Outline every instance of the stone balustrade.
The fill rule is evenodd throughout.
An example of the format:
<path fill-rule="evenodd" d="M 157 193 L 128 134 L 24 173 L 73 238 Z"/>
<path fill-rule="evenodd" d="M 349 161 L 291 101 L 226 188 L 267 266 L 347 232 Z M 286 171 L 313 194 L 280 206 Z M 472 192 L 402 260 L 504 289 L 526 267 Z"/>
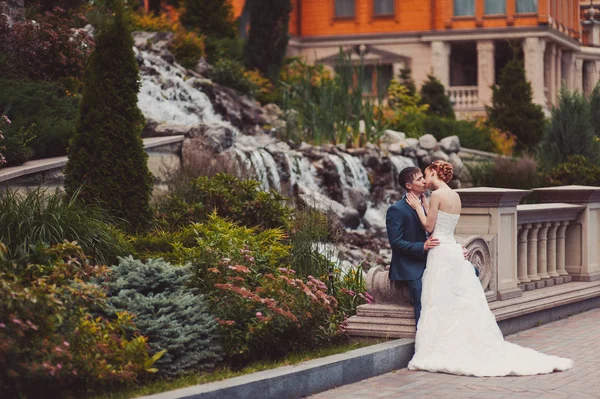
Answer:
<path fill-rule="evenodd" d="M 515 324 L 523 323 L 523 317 L 530 317 L 533 324 L 539 322 L 541 312 L 567 306 L 586 306 L 600 297 L 600 187 L 563 186 L 528 190 L 519 190 L 496 188 L 473 188 L 456 190 L 461 195 L 462 207 L 461 217 L 456 229 L 456 239 L 469 250 L 469 260 L 480 269 L 480 279 L 491 308 L 498 319 L 506 323 L 518 318 Z M 389 282 L 387 268 L 379 266 L 370 270 L 367 276 L 367 290 L 375 297 L 375 303 L 358 306 L 357 315 L 349 319 L 348 334 L 353 335 L 380 337 L 410 338 L 414 335 L 414 322 L 407 289 L 402 282 Z M 522 199 L 533 192 L 538 204 L 519 205 Z"/>
<path fill-rule="evenodd" d="M 467 110 L 471 110 L 479 106 L 479 94 L 477 86 L 452 86 L 448 88 L 448 95 L 452 104 L 454 109 L 458 111 Z"/>

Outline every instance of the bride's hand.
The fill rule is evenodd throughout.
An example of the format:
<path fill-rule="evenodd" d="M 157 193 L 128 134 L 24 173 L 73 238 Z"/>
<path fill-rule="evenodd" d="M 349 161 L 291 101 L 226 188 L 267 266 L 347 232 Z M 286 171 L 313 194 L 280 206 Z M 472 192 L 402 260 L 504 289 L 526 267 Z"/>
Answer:
<path fill-rule="evenodd" d="M 407 193 L 406 198 L 407 202 L 413 209 L 418 210 L 419 207 L 421 207 L 421 203 L 418 197 L 411 193 Z"/>

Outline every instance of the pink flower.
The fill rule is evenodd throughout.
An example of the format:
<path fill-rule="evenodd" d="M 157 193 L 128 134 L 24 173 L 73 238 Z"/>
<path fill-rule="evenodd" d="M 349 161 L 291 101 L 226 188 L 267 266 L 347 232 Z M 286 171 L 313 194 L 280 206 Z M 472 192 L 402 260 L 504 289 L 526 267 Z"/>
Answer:
<path fill-rule="evenodd" d="M 256 316 L 260 318 L 261 317 L 263 316 L 261 312 L 256 312 Z"/>
<path fill-rule="evenodd" d="M 24 324 L 21 322 L 22 321 L 16 318 L 15 318 L 13 320 L 12 318 L 12 322 L 15 324 L 20 325 Z"/>
<path fill-rule="evenodd" d="M 61 368 L 62 370 L 62 366 L 59 362 L 56 367 L 60 370 Z"/>
<path fill-rule="evenodd" d="M 6 325 L 4 323 L 0 323 L 0 328 L 6 328 Z"/>
<path fill-rule="evenodd" d="M 69 347 L 70 346 L 69 342 L 65 341 L 63 341 L 63 345 L 66 347 Z"/>

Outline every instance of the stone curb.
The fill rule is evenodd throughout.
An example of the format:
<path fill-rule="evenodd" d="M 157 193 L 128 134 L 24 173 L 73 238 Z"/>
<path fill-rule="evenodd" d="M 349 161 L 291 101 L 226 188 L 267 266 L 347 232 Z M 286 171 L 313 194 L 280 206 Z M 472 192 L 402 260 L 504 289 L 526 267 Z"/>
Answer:
<path fill-rule="evenodd" d="M 292 399 L 305 397 L 337 387 L 349 384 L 406 367 L 414 352 L 414 340 L 408 339 L 399 339 L 354 350 L 345 353 L 329 356 L 300 363 L 296 365 L 286 366 L 220 381 L 184 388 L 143 397 L 142 399 L 173 399 L 177 398 L 194 399 L 248 399 L 252 398 L 271 399 Z"/>

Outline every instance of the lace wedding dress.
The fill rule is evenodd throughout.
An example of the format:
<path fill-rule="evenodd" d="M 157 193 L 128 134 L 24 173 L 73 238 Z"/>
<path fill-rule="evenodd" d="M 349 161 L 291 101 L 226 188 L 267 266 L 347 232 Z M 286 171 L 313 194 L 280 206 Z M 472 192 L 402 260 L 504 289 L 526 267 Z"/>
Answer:
<path fill-rule="evenodd" d="M 433 235 L 440 240 L 440 245 L 429 251 L 427 265 L 423 276 L 422 309 L 416 336 L 415 354 L 407 367 L 412 370 L 422 370 L 472 376 L 532 375 L 566 370 L 573 367 L 573 360 L 548 355 L 505 341 L 487 302 L 484 292 L 471 264 L 464 259 L 461 247 L 454 238 L 454 230 L 460 216 L 439 211 Z"/>

